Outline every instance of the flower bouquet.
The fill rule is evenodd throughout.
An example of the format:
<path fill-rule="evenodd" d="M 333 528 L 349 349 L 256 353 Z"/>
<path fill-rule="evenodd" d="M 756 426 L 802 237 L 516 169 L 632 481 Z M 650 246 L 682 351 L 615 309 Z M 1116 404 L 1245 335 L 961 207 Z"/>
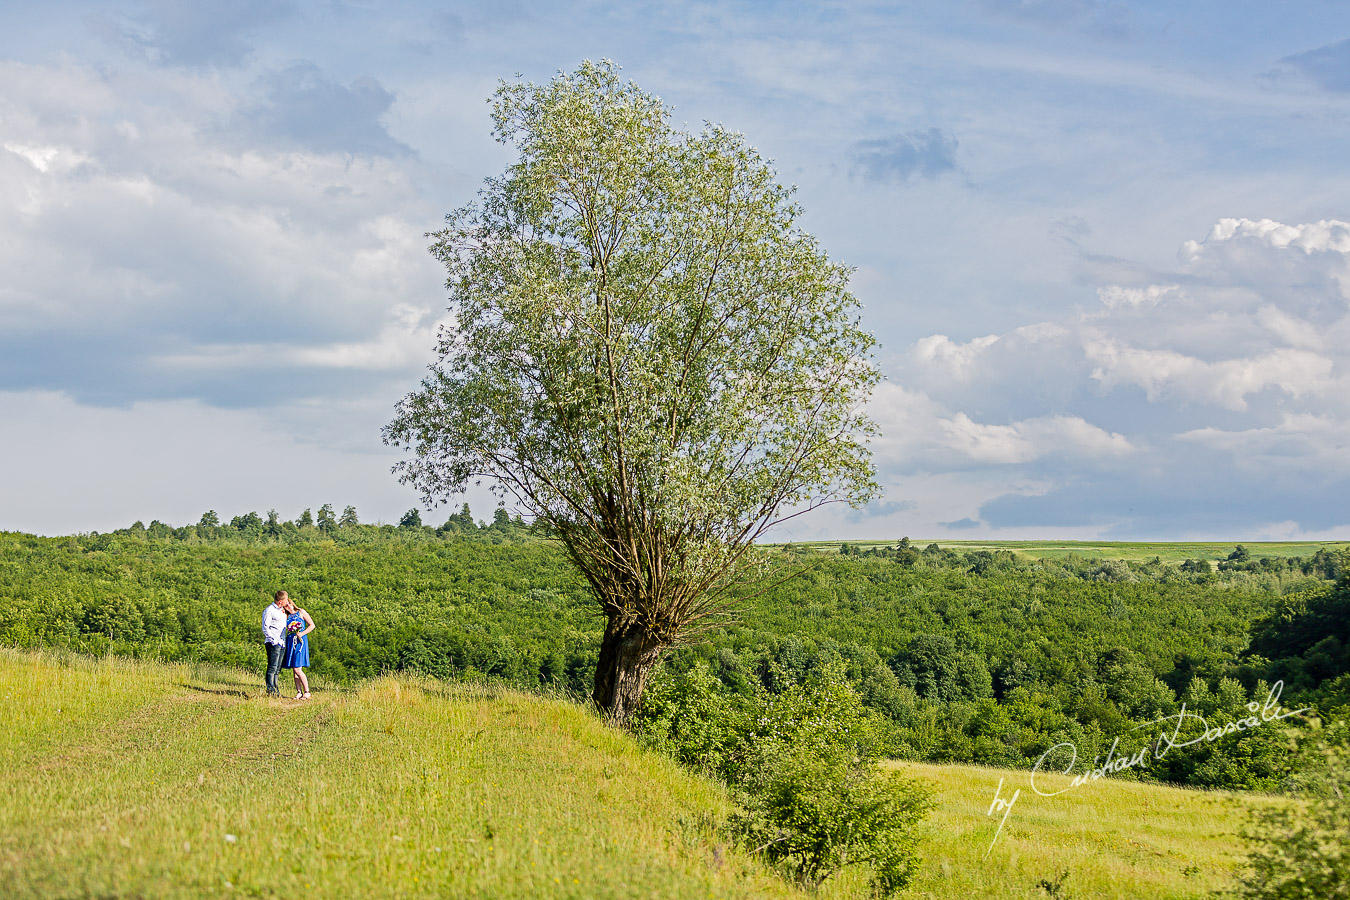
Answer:
<path fill-rule="evenodd" d="M 287 628 L 290 634 L 297 637 L 305 628 L 305 624 L 301 619 L 288 624 Z"/>

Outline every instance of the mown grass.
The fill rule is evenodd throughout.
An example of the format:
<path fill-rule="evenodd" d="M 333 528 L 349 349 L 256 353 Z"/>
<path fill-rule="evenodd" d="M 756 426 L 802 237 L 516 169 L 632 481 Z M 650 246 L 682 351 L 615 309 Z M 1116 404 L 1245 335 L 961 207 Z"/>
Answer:
<path fill-rule="evenodd" d="M 1036 787 L 1047 793 L 1070 789 L 1053 797 L 1039 796 L 1030 788 L 1029 771 L 905 762 L 891 764 L 903 773 L 929 784 L 935 791 L 936 808 L 924 827 L 926 864 L 912 890 L 913 896 L 957 900 L 1051 897 L 1103 900 L 1206 898 L 1233 885 L 1247 850 L 1239 834 L 1252 807 L 1288 802 L 1271 796 L 1176 788 L 1110 778 L 1072 788 L 1069 776 L 1037 774 Z M 996 790 L 1005 801 L 1021 790 L 996 841 L 1002 811 L 988 815 Z"/>
<path fill-rule="evenodd" d="M 940 547 L 963 551 L 990 550 L 1007 550 L 1026 557 L 1052 559 L 1074 555 L 1085 558 L 1121 559 L 1137 562 L 1145 562 L 1156 557 L 1166 563 L 1175 563 L 1190 559 L 1217 561 L 1226 559 L 1239 543 L 1248 549 L 1253 557 L 1309 557 L 1321 549 L 1336 550 L 1350 549 L 1350 542 L 1336 541 L 1249 542 L 1097 542 L 1075 541 L 1000 541 L 911 539 L 912 544 L 920 549 L 936 542 Z M 838 541 L 804 542 L 791 546 L 836 553 L 844 542 L 863 550 L 895 546 L 896 540 L 886 541 Z"/>
<path fill-rule="evenodd" d="M 61 897 L 670 897 L 798 897 L 800 892 L 727 844 L 711 826 L 728 812 L 723 789 L 646 751 L 578 706 L 512 692 L 386 677 L 347 691 L 317 691 L 310 703 L 260 698 L 255 678 L 228 671 L 0 651 L 0 773 L 0 897 Z"/>

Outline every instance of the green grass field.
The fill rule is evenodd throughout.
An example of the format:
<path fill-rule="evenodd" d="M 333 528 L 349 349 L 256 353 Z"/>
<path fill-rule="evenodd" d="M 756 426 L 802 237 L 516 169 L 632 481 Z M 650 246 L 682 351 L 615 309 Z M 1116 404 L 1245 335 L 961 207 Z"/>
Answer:
<path fill-rule="evenodd" d="M 0 772 L 0 897 L 40 897 L 409 897 L 742 898 L 795 896 L 797 891 L 721 841 L 709 826 L 728 809 L 723 790 L 648 752 L 573 704 L 489 689 L 387 678 L 345 692 L 317 691 L 312 702 L 267 700 L 247 674 L 116 660 L 70 661 L 0 650 Z"/>
<path fill-rule="evenodd" d="M 1267 796 L 1174 788 L 1115 779 L 1092 782 L 1049 798 L 1032 793 L 1028 773 L 971 766 L 893 763 L 901 772 L 929 783 L 935 789 L 937 805 L 925 828 L 925 868 L 911 891 L 915 897 L 954 899 L 1052 897 L 1039 883 L 1061 881 L 1059 898 L 1201 898 L 1232 885 L 1245 855 L 1239 833 L 1251 808 L 1285 801 Z M 1021 791 L 995 842 L 1001 814 L 987 815 L 997 789 L 1004 800 Z M 1037 776 L 1036 787 L 1048 793 L 1071 787 L 1069 776 Z"/>
<path fill-rule="evenodd" d="M 575 704 L 490 688 L 387 677 L 345 691 L 317 689 L 311 702 L 264 699 L 255 675 L 214 669 L 0 651 L 0 897 L 101 897 L 586 897 L 800 897 L 804 894 L 729 845 L 715 826 L 729 811 L 725 791 L 635 744 Z M 939 805 L 925 827 L 924 869 L 909 895 L 957 899 L 1049 896 L 1036 882 L 1070 871 L 1060 897 L 1195 897 L 1230 882 L 1240 847 L 1235 835 L 1245 805 L 1277 801 L 1100 781 L 1053 799 L 1030 796 L 1025 772 L 904 764 L 901 768 L 934 784 Z M 992 854 L 982 859 L 996 823 L 984 815 L 1000 776 L 1024 791 Z M 832 880 L 814 897 L 866 897 L 860 874 Z"/>
<path fill-rule="evenodd" d="M 1088 558 L 1123 559 L 1138 562 L 1148 561 L 1156 557 L 1164 562 L 1175 563 L 1189 559 L 1224 560 L 1239 543 L 1248 548 L 1253 558 L 1310 556 L 1322 549 L 1333 550 L 1350 549 L 1350 542 L 1343 541 L 1253 542 L 1249 541 L 1221 542 L 1096 542 L 1074 541 L 983 541 L 911 539 L 911 543 L 921 549 L 934 542 L 941 547 L 962 551 L 985 550 L 1007 550 L 1030 558 L 1060 558 L 1071 555 Z M 897 540 L 885 541 L 830 541 L 797 543 L 794 547 L 835 553 L 844 542 L 861 549 L 894 546 Z"/>

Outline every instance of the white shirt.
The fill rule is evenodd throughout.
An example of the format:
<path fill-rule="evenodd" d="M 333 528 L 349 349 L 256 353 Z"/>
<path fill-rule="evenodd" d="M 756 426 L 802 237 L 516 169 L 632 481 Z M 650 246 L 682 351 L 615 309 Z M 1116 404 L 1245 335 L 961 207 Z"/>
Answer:
<path fill-rule="evenodd" d="M 265 609 L 262 616 L 262 632 L 266 643 L 280 645 L 285 644 L 284 631 L 287 618 L 287 613 L 275 604 L 271 603 Z"/>

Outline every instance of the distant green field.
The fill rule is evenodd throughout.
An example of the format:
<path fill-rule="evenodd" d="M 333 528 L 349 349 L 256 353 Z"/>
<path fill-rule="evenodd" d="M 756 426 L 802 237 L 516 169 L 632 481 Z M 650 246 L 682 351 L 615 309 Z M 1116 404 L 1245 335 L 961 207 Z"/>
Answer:
<path fill-rule="evenodd" d="M 1186 559 L 1224 560 L 1240 542 L 1255 557 L 1295 557 L 1310 556 L 1320 550 L 1350 550 L 1350 541 L 1233 542 L 1122 542 L 1052 541 L 996 541 L 911 539 L 911 543 L 920 548 L 936 542 L 940 547 L 964 551 L 983 550 L 1007 550 L 1023 556 L 1035 558 L 1059 558 L 1071 555 L 1143 562 L 1157 557 L 1164 562 L 1180 562 Z M 857 541 L 829 541 L 794 543 L 795 547 L 836 553 L 842 544 L 847 543 L 861 549 L 894 546 L 898 540 L 880 541 L 861 540 Z"/>

